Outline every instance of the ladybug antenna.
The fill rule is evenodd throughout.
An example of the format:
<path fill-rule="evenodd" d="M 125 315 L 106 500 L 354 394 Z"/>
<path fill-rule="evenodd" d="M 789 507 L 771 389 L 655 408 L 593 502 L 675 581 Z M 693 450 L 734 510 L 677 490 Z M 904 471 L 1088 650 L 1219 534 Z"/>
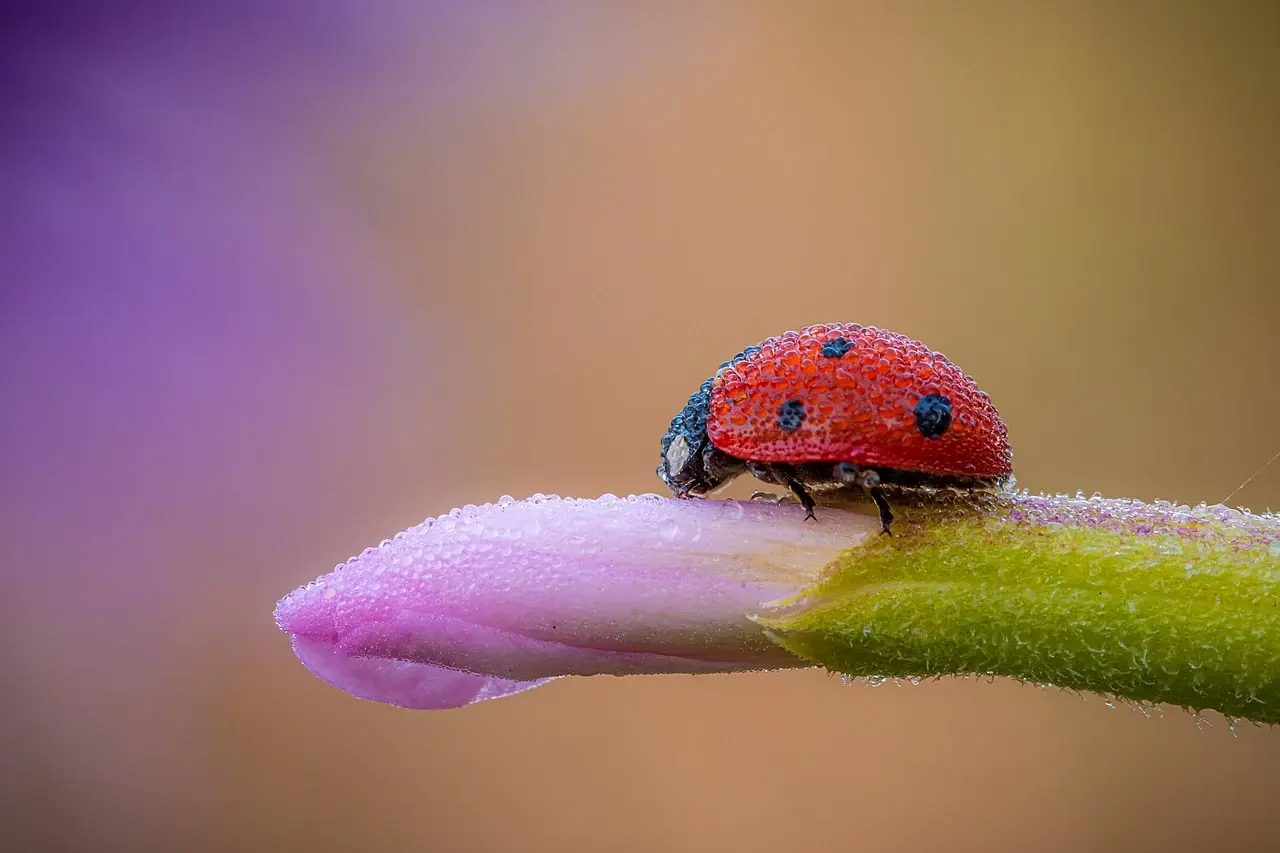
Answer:
<path fill-rule="evenodd" d="M 1220 503 L 1223 505 L 1243 489 L 1268 467 L 1280 458 L 1280 450 L 1275 455 L 1258 469 L 1234 490 L 1225 498 Z"/>

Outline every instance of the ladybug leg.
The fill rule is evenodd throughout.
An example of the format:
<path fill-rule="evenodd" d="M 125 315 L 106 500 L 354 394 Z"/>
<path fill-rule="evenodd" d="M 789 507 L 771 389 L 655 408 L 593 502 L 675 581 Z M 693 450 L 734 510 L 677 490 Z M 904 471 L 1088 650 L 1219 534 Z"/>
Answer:
<path fill-rule="evenodd" d="M 870 489 L 870 494 L 878 509 L 882 528 L 883 534 L 892 536 L 890 527 L 894 517 L 883 491 L 878 485 Z"/>
<path fill-rule="evenodd" d="M 802 505 L 806 510 L 805 520 L 816 520 L 814 509 L 816 505 L 815 501 L 800 482 L 790 475 L 785 475 L 786 484 L 799 500 Z"/>
<path fill-rule="evenodd" d="M 878 510 L 883 534 L 892 535 L 890 527 L 894 517 L 881 486 L 881 479 L 879 473 L 873 469 L 861 469 L 851 463 L 843 462 L 837 465 L 835 471 L 836 479 L 845 484 L 862 488 L 868 491 Z"/>
<path fill-rule="evenodd" d="M 754 476 L 765 481 L 787 486 L 790 491 L 794 494 L 806 511 L 805 520 L 816 519 L 814 511 L 817 504 L 796 476 L 794 470 L 790 465 L 776 464 L 754 464 L 748 463 L 748 468 Z"/>

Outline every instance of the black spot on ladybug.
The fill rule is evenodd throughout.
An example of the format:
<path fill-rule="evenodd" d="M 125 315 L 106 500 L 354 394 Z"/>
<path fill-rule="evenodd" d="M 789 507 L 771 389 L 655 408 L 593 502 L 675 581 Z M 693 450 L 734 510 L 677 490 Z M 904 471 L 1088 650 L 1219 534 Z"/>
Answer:
<path fill-rule="evenodd" d="M 778 411 L 778 422 L 781 429 L 787 432 L 793 432 L 800 428 L 805 416 L 804 405 L 800 399 L 791 399 L 782 404 Z"/>
<path fill-rule="evenodd" d="M 826 342 L 819 353 L 824 357 L 829 358 L 841 358 L 854 346 L 852 342 L 841 336 Z"/>
<path fill-rule="evenodd" d="M 943 435 L 952 423 L 951 401 L 948 397 L 936 394 L 930 394 L 921 398 L 913 410 L 917 427 L 926 438 L 935 439 Z"/>

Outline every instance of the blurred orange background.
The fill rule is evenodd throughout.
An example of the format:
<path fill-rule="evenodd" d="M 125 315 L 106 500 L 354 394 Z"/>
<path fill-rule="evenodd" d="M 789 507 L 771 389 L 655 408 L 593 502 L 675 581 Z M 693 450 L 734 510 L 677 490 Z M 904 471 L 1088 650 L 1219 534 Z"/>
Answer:
<path fill-rule="evenodd" d="M 1216 503 L 1280 449 L 1276 271 L 1280 266 L 1280 16 L 1270 4 L 767 3 L 374 4 L 358 13 L 272 2 L 179 13 L 129 3 L 108 15 L 77 6 L 12 15 L 4 53 L 15 109 L 0 163 L 9 175 L 0 319 L 4 618 L 0 814 L 13 850 L 906 850 L 1280 850 L 1280 733 L 1167 711 L 1157 717 L 1040 687 L 972 680 L 870 689 L 811 671 L 740 676 L 579 679 L 453 712 L 408 712 L 353 699 L 307 674 L 270 618 L 276 599 L 373 543 L 453 506 L 542 491 L 576 496 L 657 491 L 658 440 L 672 415 L 721 360 L 767 336 L 814 321 L 874 323 L 927 341 L 976 377 L 1008 421 L 1021 487 Z M 1232 499 L 1260 511 L 1280 502 L 1280 464 Z"/>

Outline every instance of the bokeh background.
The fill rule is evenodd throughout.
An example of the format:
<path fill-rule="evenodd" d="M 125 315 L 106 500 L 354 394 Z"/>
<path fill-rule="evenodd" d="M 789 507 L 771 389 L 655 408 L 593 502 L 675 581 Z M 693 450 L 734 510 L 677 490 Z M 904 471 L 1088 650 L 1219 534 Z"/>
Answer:
<path fill-rule="evenodd" d="M 1279 449 L 1280 13 L 1266 3 L 458 2 L 117 2 L 5 2 L 0 15 L 0 824 L 10 850 L 572 851 L 577 850 L 1280 850 L 1280 733 L 1167 711 L 1159 717 L 1037 687 L 973 680 L 868 689 L 815 672 L 565 681 L 522 696 L 451 712 L 411 713 L 356 700 L 310 677 L 270 620 L 276 599 L 368 545 L 452 506 L 541 491 L 584 496 L 657 490 L 657 442 L 673 412 L 724 357 L 767 336 L 813 321 L 862 321 L 910 334 L 949 354 L 991 393 L 1009 424 L 1023 487 L 1216 503 Z M 1259 510 L 1280 503 L 1280 463 L 1232 499 Z"/>

